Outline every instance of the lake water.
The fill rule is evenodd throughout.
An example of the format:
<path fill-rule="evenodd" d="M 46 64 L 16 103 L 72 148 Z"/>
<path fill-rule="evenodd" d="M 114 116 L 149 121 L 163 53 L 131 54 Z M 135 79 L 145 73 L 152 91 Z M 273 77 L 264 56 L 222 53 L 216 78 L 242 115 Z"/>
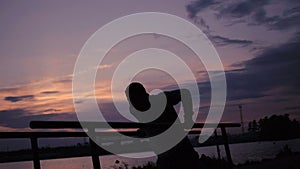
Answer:
<path fill-rule="evenodd" d="M 292 140 L 281 141 L 271 142 L 258 142 L 248 143 L 230 144 L 230 148 L 233 161 L 235 164 L 247 162 L 248 160 L 253 161 L 257 161 L 266 158 L 274 158 L 277 153 L 286 145 L 290 147 L 292 151 L 296 152 L 300 152 L 300 139 L 296 139 Z M 78 158 L 70 158 L 50 160 L 42 160 L 41 165 L 42 169 L 55 169 L 59 168 L 78 169 L 93 169 L 91 157 L 80 157 Z M 147 163 L 149 161 L 156 162 L 156 156 L 148 158 L 138 159 L 127 158 L 119 156 L 113 155 L 100 157 L 101 169 L 112 169 L 115 164 L 116 160 L 129 164 L 129 166 L 140 165 Z M 0 164 L 0 169 L 20 169 L 18 168 L 27 169 L 33 169 L 33 161 L 25 161 L 27 162 L 1 163 Z M 216 146 L 209 146 L 205 147 L 195 148 L 200 155 L 203 154 L 213 157 L 217 157 Z M 225 157 L 225 151 L 223 146 L 220 146 L 222 156 Z M 154 155 L 152 152 L 148 152 L 149 153 Z"/>

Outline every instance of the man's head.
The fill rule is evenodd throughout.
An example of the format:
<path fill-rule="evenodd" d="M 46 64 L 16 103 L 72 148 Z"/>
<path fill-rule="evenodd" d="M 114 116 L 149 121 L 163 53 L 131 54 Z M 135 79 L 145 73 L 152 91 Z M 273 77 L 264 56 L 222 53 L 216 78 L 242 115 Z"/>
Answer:
<path fill-rule="evenodd" d="M 148 109 L 150 106 L 149 99 L 149 95 L 146 91 L 146 90 L 142 84 L 138 82 L 132 82 L 126 89 L 125 94 L 126 92 L 127 99 L 133 107 L 134 106 L 137 110 L 142 111 L 144 111 Z"/>

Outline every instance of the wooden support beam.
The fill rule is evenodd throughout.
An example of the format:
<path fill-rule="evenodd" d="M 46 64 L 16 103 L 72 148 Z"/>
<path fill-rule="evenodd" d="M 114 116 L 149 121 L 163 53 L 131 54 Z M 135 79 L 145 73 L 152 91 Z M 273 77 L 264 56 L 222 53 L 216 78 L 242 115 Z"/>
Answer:
<path fill-rule="evenodd" d="M 34 169 L 41 169 L 39 155 L 38 150 L 39 152 L 38 147 L 38 141 L 37 137 L 30 137 L 32 150 L 33 159 Z"/>
<path fill-rule="evenodd" d="M 231 156 L 229 145 L 228 138 L 225 127 L 221 127 L 221 130 L 224 143 L 225 150 L 226 154 L 227 160 L 232 166 L 233 164 L 233 162 Z"/>
<path fill-rule="evenodd" d="M 98 147 L 96 143 L 90 138 L 89 137 L 89 141 L 91 148 L 91 152 L 92 158 L 93 168 L 96 169 L 101 169 L 100 164 L 99 156 L 98 152 L 97 148 L 98 150 Z"/>

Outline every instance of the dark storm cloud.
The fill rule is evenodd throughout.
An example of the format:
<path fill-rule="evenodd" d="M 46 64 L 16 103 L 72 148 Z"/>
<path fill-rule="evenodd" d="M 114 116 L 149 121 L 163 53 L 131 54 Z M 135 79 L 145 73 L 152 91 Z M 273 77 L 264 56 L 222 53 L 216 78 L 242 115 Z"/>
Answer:
<path fill-rule="evenodd" d="M 231 100 L 252 99 L 275 95 L 281 95 L 287 97 L 300 95 L 300 66 L 300 39 L 299 37 L 287 43 L 274 47 L 266 49 L 257 56 L 238 65 L 243 67 L 225 71 L 227 84 L 227 100 Z M 210 82 L 208 81 L 200 82 L 198 84 L 200 95 L 202 101 L 210 101 L 210 92 L 211 94 Z M 167 90 L 175 89 L 174 84 L 164 88 Z M 211 72 L 214 76 L 218 76 L 219 70 Z M 207 72 L 203 71 L 197 72 L 203 74 L 207 76 Z M 279 98 L 275 98 L 274 102 L 278 102 Z M 280 91 L 275 91 L 275 89 L 280 89 Z"/>
<path fill-rule="evenodd" d="M 226 1 L 222 1 L 208 0 L 206 1 L 198 0 L 190 3 L 186 8 L 189 17 L 194 20 L 199 20 L 198 17 L 200 17 L 201 23 L 205 23 L 205 20 L 198 15 L 197 14 L 208 8 L 215 11 L 218 18 L 226 18 L 230 23 L 227 25 L 233 25 L 237 23 L 246 22 L 250 25 L 264 25 L 271 29 L 279 30 L 283 30 L 293 28 L 299 28 L 300 16 L 300 6 L 299 1 L 295 1 L 291 0 L 290 1 L 270 0 L 260 0 Z M 274 15 L 268 15 L 268 11 L 264 7 L 277 3 L 283 3 L 281 11 L 279 11 Z"/>
<path fill-rule="evenodd" d="M 251 24 L 265 25 L 271 29 L 279 30 L 283 30 L 293 28 L 299 28 L 300 16 L 300 9 L 299 11 L 300 6 L 293 8 L 284 11 L 282 15 L 268 16 L 267 17 L 267 13 L 264 9 L 260 9 L 255 12 L 252 17 L 253 19 L 253 23 Z"/>
<path fill-rule="evenodd" d="M 219 3 L 214 0 L 196 0 L 198 1 L 193 1 L 188 5 L 186 7 L 187 10 L 189 14 L 190 19 L 191 18 L 195 18 L 197 13 L 202 10 L 213 5 L 217 4 Z"/>
<path fill-rule="evenodd" d="M 238 68 L 236 69 L 232 69 L 223 71 L 226 73 L 231 73 L 244 71 L 247 69 L 243 68 Z M 205 74 L 207 74 L 207 71 L 198 71 L 198 73 Z M 215 73 L 219 73 L 222 71 L 210 71 L 215 74 Z"/>
<path fill-rule="evenodd" d="M 233 100 L 251 98 L 258 98 L 266 96 L 266 93 L 271 91 L 277 88 L 281 88 L 282 95 L 295 95 L 299 94 L 300 78 L 298 72 L 300 72 L 299 66 L 300 64 L 300 42 L 299 33 L 294 33 L 295 37 L 288 42 L 279 46 L 270 48 L 262 49 L 262 52 L 254 58 L 238 64 L 238 67 L 243 67 L 243 71 L 227 71 L 226 73 L 228 92 L 228 99 Z M 201 12 L 207 9 L 213 10 L 219 18 L 227 19 L 229 25 L 244 22 L 250 25 L 264 25 L 270 29 L 281 30 L 285 30 L 293 28 L 300 28 L 300 6 L 299 1 L 260 0 L 228 1 L 204 1 L 198 0 L 190 3 L 186 8 L 190 18 L 196 20 L 194 19 L 201 16 Z M 243 40 L 230 39 L 225 37 L 212 35 L 208 32 L 209 36 L 216 45 L 219 40 L 219 45 L 233 44 L 238 43 L 249 45 L 254 42 Z M 201 83 L 199 86 L 200 90 L 209 90 L 209 83 Z M 277 10 L 271 14 L 272 6 L 273 3 L 282 4 Z M 206 24 L 204 19 L 202 23 Z M 276 94 L 280 94 L 278 90 Z"/>
<path fill-rule="evenodd" d="M 268 0 L 250 0 L 238 1 L 240 0 L 232 1 L 227 1 L 205 0 L 207 1 L 199 0 L 195 0 L 197 1 L 192 1 L 189 5 L 185 6 L 188 13 L 188 16 L 192 19 L 198 16 L 197 15 L 197 14 L 208 8 L 214 10 L 218 12 L 217 15 L 219 17 L 229 16 L 237 18 L 240 18 L 253 13 L 260 9 L 265 5 L 268 4 Z"/>
<path fill-rule="evenodd" d="M 51 108 L 49 109 L 44 110 L 41 112 L 57 112 L 61 110 L 59 109 L 55 109 Z"/>
<path fill-rule="evenodd" d="M 17 87 L 9 87 L 7 88 L 2 88 L 0 89 L 0 93 L 3 92 L 15 92 L 19 90 L 19 88 Z"/>
<path fill-rule="evenodd" d="M 200 25 L 204 28 L 206 29 L 202 30 L 206 33 L 210 31 L 210 27 L 209 26 L 202 17 L 195 17 L 193 20 L 195 23 Z"/>
<path fill-rule="evenodd" d="M 69 113 L 49 114 L 40 114 L 36 115 L 31 113 L 31 112 L 24 109 L 11 109 L 9 110 L 1 110 L 0 113 L 0 125 L 2 126 L 14 128 L 25 128 L 29 127 L 29 125 L 30 121 L 34 120 L 38 121 L 49 120 L 76 120 L 76 114 L 74 113 Z"/>
<path fill-rule="evenodd" d="M 248 98 L 261 97 L 265 96 L 266 91 L 271 91 L 276 88 L 282 88 L 285 95 L 291 95 L 300 94 L 299 88 L 300 84 L 300 74 L 299 76 L 300 68 L 299 69 L 300 62 L 300 39 L 282 45 L 277 47 L 270 48 L 266 50 L 256 57 L 244 62 L 244 71 L 238 72 L 228 72 L 226 75 L 228 86 L 228 90 L 229 98 L 234 99 Z"/>
<path fill-rule="evenodd" d="M 8 96 L 4 98 L 5 101 L 16 102 L 22 101 L 25 100 L 32 100 L 34 97 L 34 95 L 25 95 L 21 96 Z"/>
<path fill-rule="evenodd" d="M 246 99 L 251 99 L 260 98 L 268 95 L 264 94 L 260 91 L 256 91 L 248 87 L 250 86 L 246 85 L 248 86 L 243 86 L 240 84 L 239 84 L 241 80 L 245 80 L 237 76 L 229 79 L 227 77 L 227 99 L 228 101 Z M 210 82 L 200 82 L 202 83 L 198 83 L 199 90 L 201 99 L 201 101 L 206 102 L 210 102 L 211 95 L 211 91 Z"/>
<path fill-rule="evenodd" d="M 244 47 L 253 44 L 253 41 L 241 39 L 234 39 L 218 35 L 213 35 L 210 29 L 210 26 L 208 25 L 203 17 L 200 16 L 202 15 L 197 15 L 198 12 L 200 12 L 206 8 L 212 7 L 216 7 L 213 9 L 215 10 L 221 7 L 217 7 L 223 3 L 219 2 L 218 2 L 214 0 L 200 0 L 198 1 L 194 1 L 187 5 L 186 8 L 188 12 L 189 18 L 191 18 L 195 23 L 200 25 L 200 26 L 205 29 L 203 30 L 214 44 L 218 46 L 234 45 L 238 45 Z M 237 14 L 239 11 L 236 10 Z M 244 10 L 241 11 L 245 12 Z M 248 7 L 243 7 L 246 8 Z M 250 10 L 252 9 L 247 9 Z"/>
<path fill-rule="evenodd" d="M 60 92 L 58 91 L 45 91 L 41 92 L 41 94 L 56 94 Z"/>
<path fill-rule="evenodd" d="M 72 82 L 72 78 L 70 77 L 65 77 L 67 78 L 63 78 L 58 80 L 53 81 L 53 83 L 71 83 Z"/>
<path fill-rule="evenodd" d="M 225 6 L 221 7 L 220 5 L 217 9 L 219 9 L 220 10 L 219 15 L 221 16 L 225 16 L 229 15 L 232 17 L 240 18 L 251 14 L 255 14 L 261 11 L 262 8 L 270 2 L 269 0 L 246 0 L 242 1 L 234 1 L 234 3 L 230 3 Z"/>
<path fill-rule="evenodd" d="M 236 45 L 247 46 L 254 43 L 252 42 L 254 41 L 247 40 L 235 39 L 231 39 L 226 37 L 220 36 L 216 35 L 218 36 L 211 36 L 213 35 L 209 36 L 210 40 L 212 40 L 214 44 L 215 44 L 219 46 L 232 45 Z"/>

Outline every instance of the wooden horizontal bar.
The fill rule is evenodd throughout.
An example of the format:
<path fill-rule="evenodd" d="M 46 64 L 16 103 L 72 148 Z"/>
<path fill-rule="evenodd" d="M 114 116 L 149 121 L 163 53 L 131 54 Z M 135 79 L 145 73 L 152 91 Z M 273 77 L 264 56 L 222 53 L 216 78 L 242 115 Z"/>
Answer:
<path fill-rule="evenodd" d="M 0 138 L 30 138 L 34 137 L 39 138 L 55 138 L 72 137 L 88 137 L 87 133 L 85 132 L 0 132 Z M 110 136 L 114 136 L 114 132 L 118 132 L 127 136 L 136 136 L 138 132 L 134 131 L 111 131 L 109 132 L 95 132 L 95 135 L 98 136 L 104 136 L 102 137 Z"/>
<path fill-rule="evenodd" d="M 58 137 L 87 137 L 87 134 L 84 132 L 0 132 L 0 138 L 27 138 L 36 137 L 40 138 Z"/>
<path fill-rule="evenodd" d="M 193 128 L 203 128 L 205 124 L 206 126 L 206 128 L 213 128 L 217 126 L 219 128 L 226 127 L 224 128 L 231 127 L 239 127 L 242 125 L 239 123 L 218 123 L 220 124 L 212 123 L 205 123 L 207 124 L 203 123 L 195 123 L 193 126 Z"/>
<path fill-rule="evenodd" d="M 84 128 L 82 127 L 89 129 L 101 128 L 108 129 L 113 128 L 118 129 L 116 128 L 123 129 L 138 128 L 149 127 L 153 127 L 168 126 L 171 124 L 163 123 L 156 124 L 152 123 L 143 123 L 123 122 L 108 122 L 109 126 L 108 126 L 106 122 L 87 122 L 67 121 L 31 121 L 30 124 L 30 128 L 35 129 L 60 129 L 64 128 L 65 129 L 70 128 L 74 129 L 79 128 Z M 242 126 L 238 123 L 221 123 L 217 124 L 211 123 L 204 124 L 206 123 L 195 123 L 193 127 L 194 128 L 203 128 L 205 124 L 206 129 L 207 128 L 222 127 L 239 127 Z"/>
<path fill-rule="evenodd" d="M 101 128 L 107 129 L 108 128 L 140 128 L 146 125 L 142 123 L 122 122 L 113 122 L 107 123 L 111 126 L 109 127 L 106 122 L 88 122 L 68 121 L 31 121 L 30 124 L 30 128 L 35 129 L 65 129 L 70 128 L 74 129 L 79 128 L 83 128 L 82 125 L 83 127 L 88 129 Z"/>

